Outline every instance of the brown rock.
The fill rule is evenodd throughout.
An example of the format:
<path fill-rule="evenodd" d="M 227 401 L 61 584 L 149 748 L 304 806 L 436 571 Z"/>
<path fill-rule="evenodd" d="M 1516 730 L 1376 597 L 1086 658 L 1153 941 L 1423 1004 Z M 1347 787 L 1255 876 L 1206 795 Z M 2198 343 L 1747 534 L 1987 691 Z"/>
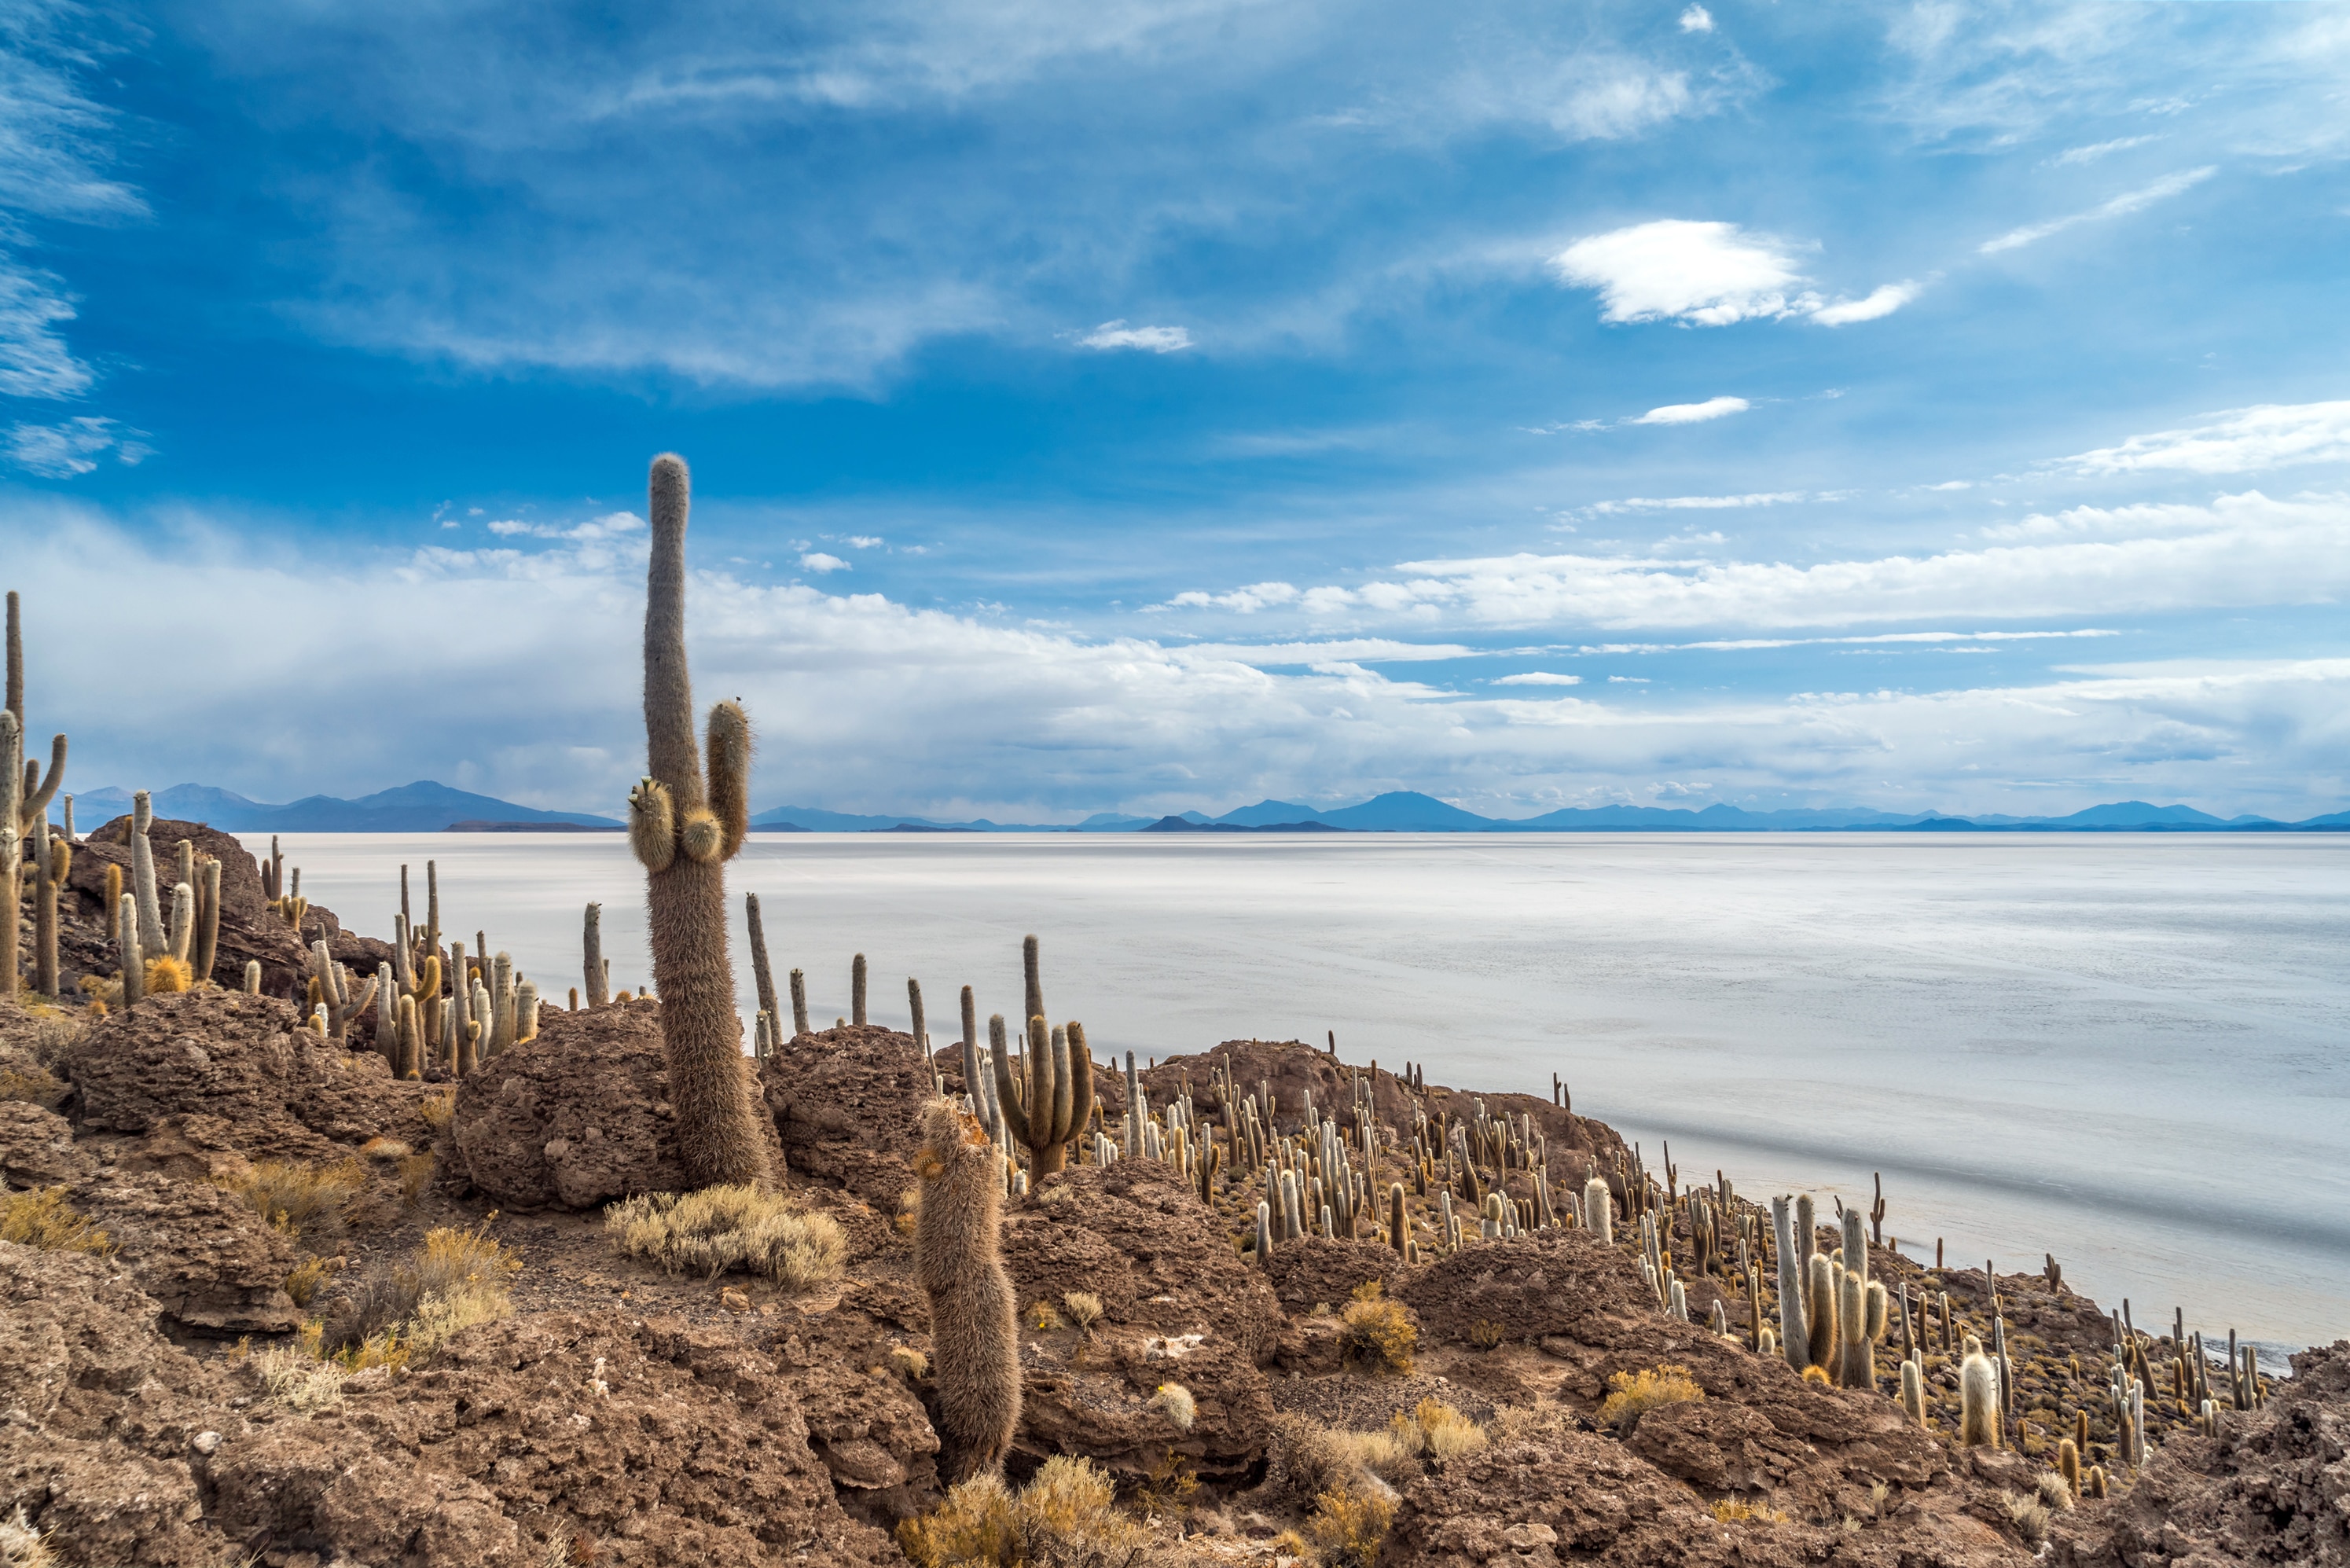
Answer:
<path fill-rule="evenodd" d="M 0 1100 L 0 1180 L 17 1188 L 70 1185 L 86 1180 L 95 1174 L 97 1161 L 73 1144 L 70 1126 L 63 1117 L 27 1102 Z"/>
<path fill-rule="evenodd" d="M 1309 1314 L 1318 1305 L 1342 1310 L 1358 1286 L 1376 1281 L 1388 1292 L 1407 1271 L 1391 1248 L 1375 1241 L 1352 1241 L 1309 1235 L 1274 1246 L 1263 1272 L 1274 1290 L 1284 1311 L 1294 1315 Z"/>
<path fill-rule="evenodd" d="M 842 1503 L 856 1517 L 886 1528 L 936 1501 L 938 1438 L 921 1402 L 890 1362 L 889 1351 L 899 1345 L 921 1348 L 923 1336 L 897 1325 L 899 1315 L 922 1316 L 918 1298 L 859 1282 L 834 1310 L 805 1312 L 790 1307 L 769 1345 L 779 1369 L 790 1381 L 807 1423 L 810 1447 L 829 1470 Z"/>
<path fill-rule="evenodd" d="M 416 1108 L 428 1091 L 423 1085 L 394 1081 L 380 1055 L 328 1045 L 300 1023 L 291 1005 L 273 998 L 215 989 L 155 996 L 95 1023 L 64 1054 L 59 1069 L 79 1091 L 78 1121 L 84 1130 L 142 1134 L 175 1117 L 215 1117 L 237 1152 L 249 1158 L 337 1158 L 374 1137 L 414 1137 L 420 1129 Z"/>
<path fill-rule="evenodd" d="M 876 1026 L 849 1025 L 798 1036 L 786 1042 L 759 1066 L 763 1089 L 793 1173 L 839 1185 L 887 1212 L 895 1212 L 899 1196 L 916 1185 L 910 1162 L 920 1145 L 920 1108 L 933 1094 L 930 1071 L 907 1034 Z M 951 1088 L 960 1093 L 959 1064 Z"/>
<path fill-rule="evenodd" d="M 538 1036 L 487 1060 L 459 1087 L 452 1127 L 458 1154 L 474 1186 L 509 1210 L 589 1209 L 637 1192 L 681 1190 L 688 1184 L 677 1151 L 657 1000 L 644 999 L 596 1009 L 544 1011 Z"/>
<path fill-rule="evenodd" d="M 1260 1273 L 1242 1262 L 1223 1228 L 1173 1168 L 1157 1160 L 1133 1159 L 1102 1167 L 1071 1166 L 1005 1217 L 1003 1255 L 1024 1313 L 1038 1300 L 1060 1309 L 1065 1293 L 1085 1291 L 1100 1296 L 1105 1313 L 1089 1345 L 1073 1330 L 1023 1334 L 1024 1406 L 1018 1449 L 1034 1454 L 1082 1453 L 1124 1469 L 1148 1469 L 1170 1449 L 1195 1460 L 1202 1475 L 1236 1474 L 1256 1460 L 1273 1412 L 1261 1367 L 1278 1349 L 1282 1323 L 1276 1299 Z M 1198 1407 L 1192 1429 L 1180 1432 L 1149 1397 L 1169 1381 L 1189 1388 Z"/>
<path fill-rule="evenodd" d="M 62 1563 L 211 1568 L 230 1557 L 230 1542 L 203 1518 L 202 1497 L 189 1461 L 207 1402 L 218 1392 L 198 1364 L 156 1334 L 154 1304 L 108 1262 L 86 1254 L 40 1251 L 0 1241 L 0 1517 L 21 1506 Z"/>
<path fill-rule="evenodd" d="M 85 1183 L 71 1193 L 74 1204 L 104 1228 L 119 1250 L 117 1262 L 127 1269 L 169 1325 L 181 1331 L 215 1335 L 287 1333 L 298 1326 L 302 1317 L 283 1285 L 296 1259 L 293 1245 L 239 1198 L 206 1182 L 180 1180 L 148 1171 Z"/>

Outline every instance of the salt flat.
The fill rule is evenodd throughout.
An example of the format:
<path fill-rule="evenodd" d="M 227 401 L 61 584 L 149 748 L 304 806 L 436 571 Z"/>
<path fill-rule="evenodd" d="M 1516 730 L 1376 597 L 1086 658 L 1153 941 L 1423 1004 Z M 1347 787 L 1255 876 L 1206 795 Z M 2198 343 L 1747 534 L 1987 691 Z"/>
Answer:
<path fill-rule="evenodd" d="M 1722 1169 L 1750 1196 L 1800 1187 L 1865 1201 L 1872 1170 L 1885 1175 L 1890 1231 L 1914 1253 L 2031 1269 L 2053 1251 L 2072 1283 L 2148 1324 L 2184 1305 L 2191 1324 L 2294 1346 L 2350 1334 L 2350 1181 L 2343 1168 L 2350 1091 L 2350 838 L 2330 836 L 756 836 L 730 870 L 734 893 L 760 892 L 775 966 L 805 968 L 818 1025 L 846 1012 L 851 954 L 869 956 L 876 1020 L 905 1025 L 905 976 L 921 978 L 936 1038 L 953 1033 L 957 987 L 974 984 L 982 1014 L 1018 1004 L 1020 935 L 1043 937 L 1051 1012 L 1084 1021 L 1097 1050 L 1167 1056 L 1237 1036 L 1336 1038 L 1348 1061 L 1424 1061 L 1430 1082 L 1546 1094 L 1553 1070 L 1567 1076 L 1577 1110 L 1607 1119 L 1655 1155 L 1668 1138 L 1684 1181 Z M 286 841 L 307 893 L 362 932 L 389 934 L 400 864 L 440 863 L 446 929 L 508 950 L 553 999 L 578 981 L 580 906 L 600 898 L 616 986 L 643 983 L 642 879 L 619 835 L 304 835 Z"/>

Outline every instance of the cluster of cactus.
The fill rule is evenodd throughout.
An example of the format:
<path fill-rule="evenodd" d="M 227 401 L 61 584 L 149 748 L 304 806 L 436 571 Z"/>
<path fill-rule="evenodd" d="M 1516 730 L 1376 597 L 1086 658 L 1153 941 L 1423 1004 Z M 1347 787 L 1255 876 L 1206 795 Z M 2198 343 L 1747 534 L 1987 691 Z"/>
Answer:
<path fill-rule="evenodd" d="M 394 917 L 393 959 L 380 965 L 369 985 L 376 1003 L 375 1047 L 389 1060 L 395 1076 L 416 1080 L 430 1067 L 461 1079 L 477 1070 L 481 1062 L 537 1035 L 540 999 L 536 985 L 516 969 L 508 952 L 489 956 L 485 933 L 477 932 L 472 957 L 462 940 L 442 945 L 437 863 L 427 862 L 427 919 L 417 925 L 410 899 L 409 867 L 400 867 L 401 908 Z M 346 1012 L 336 1006 L 324 942 L 314 943 L 308 1004 L 315 1011 L 324 1005 L 331 1032 L 367 1007 L 365 999 L 350 1002 Z"/>
<path fill-rule="evenodd" d="M 1037 937 L 1032 934 L 1024 939 L 1025 1047 L 1016 1074 L 1002 1014 L 990 1017 L 990 1044 L 994 1110 L 1012 1140 L 1027 1150 L 1031 1182 L 1065 1168 L 1070 1144 L 1081 1137 L 1094 1110 L 1093 1062 L 1082 1024 L 1048 1025 L 1041 989 Z"/>
<path fill-rule="evenodd" d="M 10 590 L 5 600 L 5 703 L 0 710 L 0 996 L 14 996 L 21 986 L 21 900 L 27 836 L 36 839 L 35 873 L 44 888 L 63 884 L 62 869 L 52 885 L 46 840 L 47 811 L 61 782 L 68 752 L 68 737 L 61 733 L 54 736 L 50 763 L 46 772 L 24 757 L 25 726 L 24 664 L 18 594 Z M 46 960 L 47 972 L 55 972 L 53 914 Z M 55 995 L 54 980 L 47 994 Z"/>
<path fill-rule="evenodd" d="M 687 1178 L 695 1187 L 765 1182 L 770 1171 L 743 1055 L 727 930 L 723 864 L 738 854 L 749 826 L 748 784 L 752 739 L 747 715 L 732 701 L 713 705 L 706 725 L 708 774 L 694 732 L 693 705 L 685 643 L 685 536 L 690 508 L 690 477 L 682 459 L 664 453 L 654 460 L 648 478 L 651 539 L 643 643 L 643 701 L 648 740 L 648 771 L 629 796 L 629 838 L 648 878 L 648 928 L 680 1153 Z"/>
<path fill-rule="evenodd" d="M 308 903 L 300 892 L 301 874 L 299 867 L 289 868 L 286 866 L 278 837 L 273 834 L 269 858 L 259 865 L 265 896 L 272 910 L 298 933 L 307 917 Z"/>
<path fill-rule="evenodd" d="M 152 823 L 150 794 L 135 792 L 128 846 L 132 867 L 127 889 L 119 867 L 108 866 L 106 904 L 120 966 L 117 993 L 121 1005 L 134 1008 L 149 992 L 182 991 L 208 983 L 216 961 L 220 908 L 220 866 L 214 857 L 196 856 L 192 841 L 180 841 L 170 910 L 164 911 L 150 834 Z"/>

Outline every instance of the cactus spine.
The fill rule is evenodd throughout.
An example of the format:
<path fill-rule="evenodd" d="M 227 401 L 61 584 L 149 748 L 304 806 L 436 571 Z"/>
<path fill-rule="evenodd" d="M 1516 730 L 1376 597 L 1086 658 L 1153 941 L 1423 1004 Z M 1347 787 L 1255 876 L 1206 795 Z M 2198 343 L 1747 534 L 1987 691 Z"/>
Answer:
<path fill-rule="evenodd" d="M 651 465 L 648 490 L 652 530 L 644 639 L 644 694 L 649 771 L 630 797 L 630 840 L 648 874 L 649 934 L 681 1156 L 688 1178 L 696 1187 L 764 1181 L 769 1174 L 766 1149 L 757 1133 L 743 1054 L 727 940 L 723 863 L 738 851 L 747 829 L 748 721 L 738 705 L 723 701 L 712 709 L 707 728 L 710 775 L 707 786 L 692 726 L 692 700 L 685 645 L 685 538 L 690 504 L 690 478 L 683 460 L 663 453 Z"/>
<path fill-rule="evenodd" d="M 999 1251 L 1002 1182 L 998 1153 L 977 1122 L 943 1099 L 935 1099 L 923 1109 L 923 1143 L 914 1167 L 922 1188 L 914 1241 L 915 1275 L 930 1302 L 942 1478 L 951 1485 L 996 1469 L 1008 1451 L 1021 1412 L 1021 1385 L 1014 1293 Z"/>
<path fill-rule="evenodd" d="M 1804 1308 L 1804 1293 L 1808 1285 L 1797 1245 L 1790 1198 L 1783 1195 L 1772 1199 L 1772 1209 L 1776 1253 L 1779 1316 L 1778 1341 L 1790 1366 L 1799 1374 L 1810 1365 L 1808 1350 L 1810 1340 Z"/>
<path fill-rule="evenodd" d="M 1993 1362 L 1977 1347 L 1965 1356 L 1960 1372 L 1961 1415 L 1960 1442 L 1963 1447 L 2001 1447 L 2001 1418 L 1999 1413 L 1999 1376 Z"/>

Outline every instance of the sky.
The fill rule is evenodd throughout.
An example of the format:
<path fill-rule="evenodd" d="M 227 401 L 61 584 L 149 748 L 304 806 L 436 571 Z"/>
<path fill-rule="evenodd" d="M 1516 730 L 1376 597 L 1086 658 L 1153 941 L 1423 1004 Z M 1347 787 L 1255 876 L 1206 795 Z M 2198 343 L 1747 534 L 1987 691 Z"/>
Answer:
<path fill-rule="evenodd" d="M 74 735 L 68 788 L 203 782 L 269 801 L 435 779 L 532 805 L 618 814 L 643 758 L 638 693 L 647 462 L 674 449 L 694 470 L 690 640 L 701 699 L 741 696 L 761 737 L 754 803 L 1043 822 L 1417 789 L 1495 816 L 1615 803 L 2051 813 L 2125 798 L 2292 818 L 2350 805 L 2350 8 L 2338 4 L 1381 5 L 1312 0 L 901 0 L 633 8 L 465 3 L 79 5 L 5 0 L 0 21 L 0 577 L 26 596 L 31 731 Z"/>

